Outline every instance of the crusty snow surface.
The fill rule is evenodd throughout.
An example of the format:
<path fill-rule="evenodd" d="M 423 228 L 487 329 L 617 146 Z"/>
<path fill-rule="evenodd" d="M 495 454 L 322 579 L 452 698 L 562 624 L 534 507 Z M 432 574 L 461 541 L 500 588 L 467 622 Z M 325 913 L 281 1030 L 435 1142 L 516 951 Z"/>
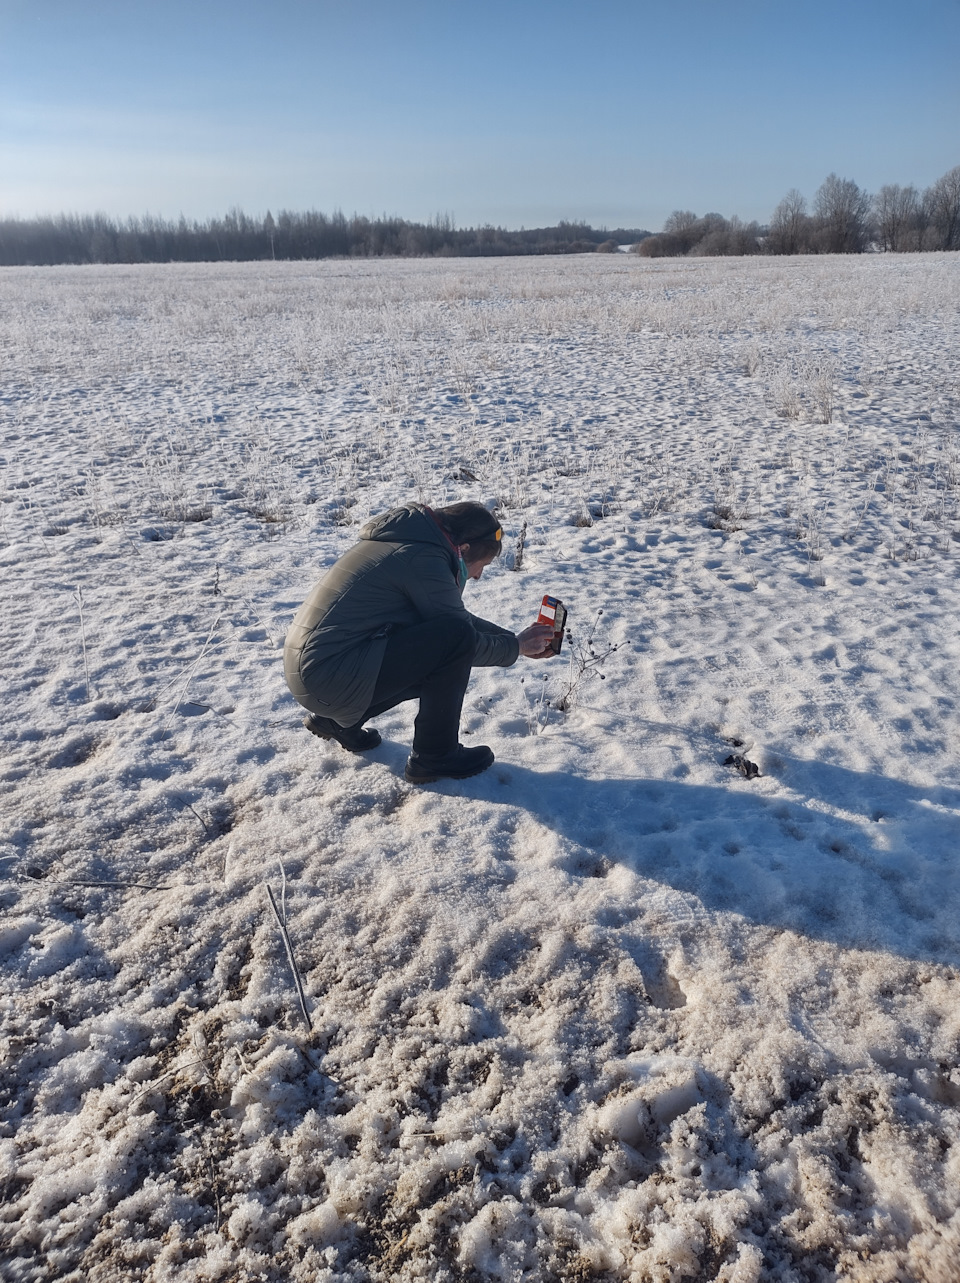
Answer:
<path fill-rule="evenodd" d="M 499 1280 L 953 1283 L 960 1277 L 960 255 L 652 262 L 632 258 L 4 269 L 0 274 L 2 801 L 0 1256 L 4 1281 Z M 463 740 L 493 747 L 497 765 L 477 778 L 414 789 L 403 781 L 413 706 L 380 717 L 381 748 L 357 757 L 310 737 L 283 682 L 279 649 L 293 611 L 370 515 L 410 500 L 443 503 L 467 497 L 497 505 L 506 553 L 467 593 L 470 610 L 520 630 L 548 591 L 568 602 L 573 637 L 561 659 L 477 671 L 465 701 Z M 269 888 L 303 979 L 309 1031 Z M 724 763 L 733 755 L 757 764 L 755 779 Z"/>

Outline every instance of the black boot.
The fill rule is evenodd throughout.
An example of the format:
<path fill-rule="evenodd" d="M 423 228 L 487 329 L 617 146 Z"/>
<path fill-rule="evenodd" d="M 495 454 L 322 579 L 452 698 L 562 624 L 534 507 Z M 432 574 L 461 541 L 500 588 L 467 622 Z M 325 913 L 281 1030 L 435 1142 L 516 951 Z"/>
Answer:
<path fill-rule="evenodd" d="M 365 730 L 360 723 L 350 727 L 344 727 L 331 719 L 310 714 L 303 720 L 303 724 L 313 735 L 325 740 L 334 740 L 349 752 L 359 753 L 371 750 L 381 744 L 381 736 L 375 729 Z"/>
<path fill-rule="evenodd" d="M 421 754 L 415 749 L 411 754 L 405 767 L 405 777 L 408 782 L 418 784 L 432 782 L 440 778 L 464 779 L 478 774 L 489 768 L 495 760 L 493 752 L 486 746 L 466 747 L 459 743 L 453 752 L 442 755 Z"/>

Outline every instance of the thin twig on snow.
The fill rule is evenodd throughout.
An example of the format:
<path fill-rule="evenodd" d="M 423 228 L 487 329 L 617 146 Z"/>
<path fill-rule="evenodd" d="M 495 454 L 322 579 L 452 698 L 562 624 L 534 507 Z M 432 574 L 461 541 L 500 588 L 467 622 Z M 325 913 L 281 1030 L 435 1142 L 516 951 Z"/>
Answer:
<path fill-rule="evenodd" d="M 271 887 L 267 884 L 266 889 L 268 897 L 279 927 L 284 944 L 288 960 L 294 979 L 304 1020 L 307 1026 L 308 1031 L 312 1032 L 312 1022 L 308 1011 L 305 992 L 299 970 L 296 962 L 287 928 L 279 910 Z"/>

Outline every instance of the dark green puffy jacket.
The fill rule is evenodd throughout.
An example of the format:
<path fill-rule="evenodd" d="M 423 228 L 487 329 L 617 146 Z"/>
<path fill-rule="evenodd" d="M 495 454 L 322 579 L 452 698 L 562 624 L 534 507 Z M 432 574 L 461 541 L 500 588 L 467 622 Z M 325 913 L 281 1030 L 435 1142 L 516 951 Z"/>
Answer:
<path fill-rule="evenodd" d="M 515 634 L 465 611 L 459 585 L 459 556 L 426 507 L 412 505 L 383 514 L 362 528 L 360 541 L 333 565 L 300 608 L 287 635 L 284 650 L 284 670 L 287 683 L 295 698 L 308 710 L 349 727 L 361 719 L 371 702 L 389 632 L 446 615 L 466 616 L 473 625 L 476 637 L 474 666 L 510 666 L 519 656 L 519 644 Z"/>

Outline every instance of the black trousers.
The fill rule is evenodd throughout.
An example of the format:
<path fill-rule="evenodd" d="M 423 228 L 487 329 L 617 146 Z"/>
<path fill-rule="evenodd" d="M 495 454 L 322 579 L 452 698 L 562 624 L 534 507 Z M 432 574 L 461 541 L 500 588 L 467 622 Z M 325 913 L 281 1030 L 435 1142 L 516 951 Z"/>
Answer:
<path fill-rule="evenodd" d="M 413 747 L 418 753 L 431 756 L 454 752 L 459 742 L 459 725 L 463 699 L 470 676 L 476 641 L 474 630 L 469 620 L 458 616 L 442 616 L 390 634 L 370 706 L 361 719 L 361 723 L 407 700 L 419 699 L 419 711 L 415 721 Z"/>

